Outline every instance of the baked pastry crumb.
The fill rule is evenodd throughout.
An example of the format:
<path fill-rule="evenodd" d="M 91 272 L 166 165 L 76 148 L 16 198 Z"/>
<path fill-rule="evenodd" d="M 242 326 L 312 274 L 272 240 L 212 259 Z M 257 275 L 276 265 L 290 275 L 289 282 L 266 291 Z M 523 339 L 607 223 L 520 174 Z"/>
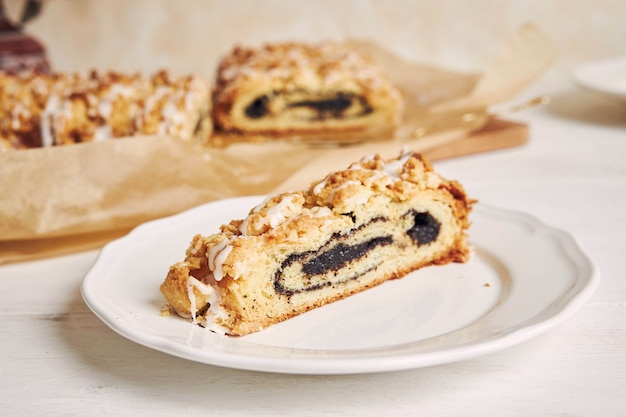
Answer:
<path fill-rule="evenodd" d="M 88 74 L 32 74 L 11 75 L 0 73 L 0 146 L 5 150 L 53 146 L 139 135 L 171 135 L 186 140 L 207 141 L 212 130 L 210 91 L 208 84 L 196 76 L 174 76 L 163 70 L 150 75 L 92 71 Z"/>
<path fill-rule="evenodd" d="M 377 155 L 365 157 L 345 169 L 334 172 L 314 183 L 307 189 L 271 196 L 250 211 L 246 217 L 222 225 L 219 232 L 208 236 L 196 235 L 187 249 L 185 259 L 171 267 L 160 289 L 174 311 L 218 333 L 234 335 L 245 335 L 318 307 L 406 274 L 421 267 L 467 261 L 469 254 L 466 233 L 473 200 L 468 199 L 460 183 L 442 178 L 421 155 L 406 150 L 396 158 L 387 161 Z"/>
<path fill-rule="evenodd" d="M 402 97 L 387 77 L 383 69 L 369 57 L 342 44 L 329 42 L 314 44 L 285 42 L 264 45 L 258 48 L 238 46 L 220 62 L 217 72 L 213 96 L 214 105 L 213 116 L 217 128 L 227 132 L 280 134 L 310 132 L 330 132 L 362 130 L 381 125 L 394 126 L 399 123 L 403 109 Z"/>

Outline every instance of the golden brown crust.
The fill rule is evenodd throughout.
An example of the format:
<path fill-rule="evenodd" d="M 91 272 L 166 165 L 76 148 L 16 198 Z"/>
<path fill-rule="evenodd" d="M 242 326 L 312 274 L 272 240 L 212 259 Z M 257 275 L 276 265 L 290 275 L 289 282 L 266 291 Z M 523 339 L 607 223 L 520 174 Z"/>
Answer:
<path fill-rule="evenodd" d="M 34 73 L 24 73 L 17 75 L 11 75 L 0 71 L 0 135 L 3 139 L 4 145 L 4 150 L 19 149 L 41 146 L 40 118 L 49 96 L 55 92 L 60 91 L 75 80 L 75 76 L 66 74 L 58 74 L 46 75 Z"/>
<path fill-rule="evenodd" d="M 310 44 L 287 42 L 286 43 L 266 44 L 258 48 L 237 47 L 220 62 L 217 72 L 213 95 L 214 106 L 213 117 L 216 124 L 221 130 L 255 133 L 317 132 L 331 130 L 347 130 L 362 129 L 383 123 L 393 126 L 399 122 L 403 107 L 402 98 L 386 76 L 382 68 L 369 57 L 336 43 Z M 263 97 L 271 99 L 266 109 L 268 116 L 257 119 L 246 116 L 245 111 L 251 103 Z M 315 110 L 304 104 L 343 96 L 344 101 L 336 112 Z"/>
<path fill-rule="evenodd" d="M 234 335 L 247 334 L 320 306 L 372 287 L 390 279 L 395 279 L 424 266 L 466 261 L 470 253 L 465 234 L 469 224 L 468 216 L 474 201 L 468 198 L 459 182 L 443 179 L 420 154 L 403 152 L 397 159 L 385 160 L 377 155 L 364 158 L 346 169 L 331 173 L 305 190 L 271 196 L 250 211 L 246 218 L 234 220 L 220 227 L 220 233 L 207 236 L 196 235 L 188 249 L 185 260 L 172 266 L 161 288 L 173 309 L 184 317 L 195 316 L 214 330 Z M 321 269 L 316 272 L 306 272 L 305 268 Z M 331 258 L 323 253 L 333 253 L 340 248 Z M 369 258 L 370 251 L 376 251 L 376 255 Z"/>
<path fill-rule="evenodd" d="M 211 132 L 210 111 L 210 91 L 207 83 L 194 76 L 175 77 L 163 70 L 149 76 L 138 74 L 124 74 L 111 71 L 103 73 L 93 71 L 88 74 L 24 74 L 16 76 L 0 73 L 0 136 L 6 149 L 19 149 L 46 146 L 51 146 L 137 135 L 163 134 L 176 136 L 186 140 L 196 139 L 206 141 Z"/>

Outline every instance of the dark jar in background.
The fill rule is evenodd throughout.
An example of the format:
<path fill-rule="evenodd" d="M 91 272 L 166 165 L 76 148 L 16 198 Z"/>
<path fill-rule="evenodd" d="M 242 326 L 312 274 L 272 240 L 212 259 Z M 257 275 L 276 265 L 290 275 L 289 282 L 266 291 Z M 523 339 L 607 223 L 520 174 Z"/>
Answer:
<path fill-rule="evenodd" d="M 20 24 L 18 25 L 10 21 L 5 11 L 4 2 L 0 0 L 0 71 L 12 74 L 17 74 L 21 72 L 30 71 L 42 73 L 49 73 L 50 67 L 44 46 L 34 38 L 24 33 L 22 29 L 24 23 L 37 15 L 41 7 L 40 1 L 27 1 Z"/>

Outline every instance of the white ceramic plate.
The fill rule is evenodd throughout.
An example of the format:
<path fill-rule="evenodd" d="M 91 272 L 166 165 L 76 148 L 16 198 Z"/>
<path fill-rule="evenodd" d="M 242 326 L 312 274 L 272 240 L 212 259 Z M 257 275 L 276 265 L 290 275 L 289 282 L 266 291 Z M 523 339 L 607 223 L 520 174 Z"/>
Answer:
<path fill-rule="evenodd" d="M 590 90 L 621 99 L 626 101 L 626 56 L 603 60 L 588 62 L 576 68 L 573 72 L 573 76 L 576 82 L 581 86 Z"/>
<path fill-rule="evenodd" d="M 242 337 L 231 337 L 214 334 L 175 315 L 163 317 L 158 313 L 165 302 L 158 289 L 170 265 L 183 259 L 185 249 L 195 233 L 214 233 L 219 226 L 233 218 L 244 218 L 249 208 L 261 202 L 261 197 L 244 197 L 207 204 L 174 216 L 147 223 L 138 227 L 128 235 L 105 246 L 82 284 L 82 296 L 95 314 L 119 334 L 142 345 L 183 358 L 208 364 L 234 368 L 282 373 L 321 374 L 363 373 L 407 369 L 447 363 L 490 353 L 524 341 L 545 331 L 566 319 L 591 295 L 599 281 L 599 273 L 592 262 L 569 234 L 549 227 L 529 215 L 478 205 L 472 215 L 471 242 L 475 250 L 469 263 L 424 268 L 407 276 L 304 314 L 254 334 Z"/>

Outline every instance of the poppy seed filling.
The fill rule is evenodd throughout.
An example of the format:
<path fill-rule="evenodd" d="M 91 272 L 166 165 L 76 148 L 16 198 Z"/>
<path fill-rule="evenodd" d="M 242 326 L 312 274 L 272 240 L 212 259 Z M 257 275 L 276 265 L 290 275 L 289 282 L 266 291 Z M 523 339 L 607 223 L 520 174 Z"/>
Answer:
<path fill-rule="evenodd" d="M 359 265 L 360 261 L 364 259 L 379 248 L 394 243 L 393 237 L 389 235 L 374 237 L 355 244 L 346 244 L 346 240 L 366 230 L 372 223 L 389 220 L 378 217 L 344 235 L 336 234 L 317 250 L 291 254 L 282 263 L 280 267 L 274 274 L 273 284 L 277 293 L 289 296 L 298 293 L 317 290 L 323 287 L 336 285 L 354 279 L 358 278 L 376 268 L 380 263 L 367 266 Z M 411 210 L 401 217 L 413 217 L 412 226 L 405 231 L 415 246 L 426 245 L 437 240 L 441 225 L 430 213 Z M 338 271 L 349 267 L 355 271 L 347 279 L 337 280 Z M 298 277 L 297 282 L 287 277 L 295 273 Z"/>
<path fill-rule="evenodd" d="M 312 110 L 314 115 L 309 117 L 312 120 L 323 120 L 333 118 L 356 117 L 362 116 L 371 113 L 372 109 L 368 104 L 364 97 L 350 93 L 339 92 L 331 95 L 320 95 L 319 97 L 311 99 L 301 99 L 302 94 L 298 92 L 293 93 L 281 92 L 276 91 L 271 94 L 259 96 L 248 105 L 245 109 L 246 116 L 251 119 L 259 119 L 264 117 L 273 116 L 276 110 L 272 104 L 272 100 L 284 101 L 280 107 L 282 107 L 282 111 L 287 112 L 301 108 L 307 108 Z"/>
<path fill-rule="evenodd" d="M 436 240 L 439 234 L 441 225 L 429 212 L 419 212 L 412 210 L 405 214 L 405 216 L 413 216 L 413 226 L 406 232 L 414 243 L 419 246 L 430 243 Z"/>

